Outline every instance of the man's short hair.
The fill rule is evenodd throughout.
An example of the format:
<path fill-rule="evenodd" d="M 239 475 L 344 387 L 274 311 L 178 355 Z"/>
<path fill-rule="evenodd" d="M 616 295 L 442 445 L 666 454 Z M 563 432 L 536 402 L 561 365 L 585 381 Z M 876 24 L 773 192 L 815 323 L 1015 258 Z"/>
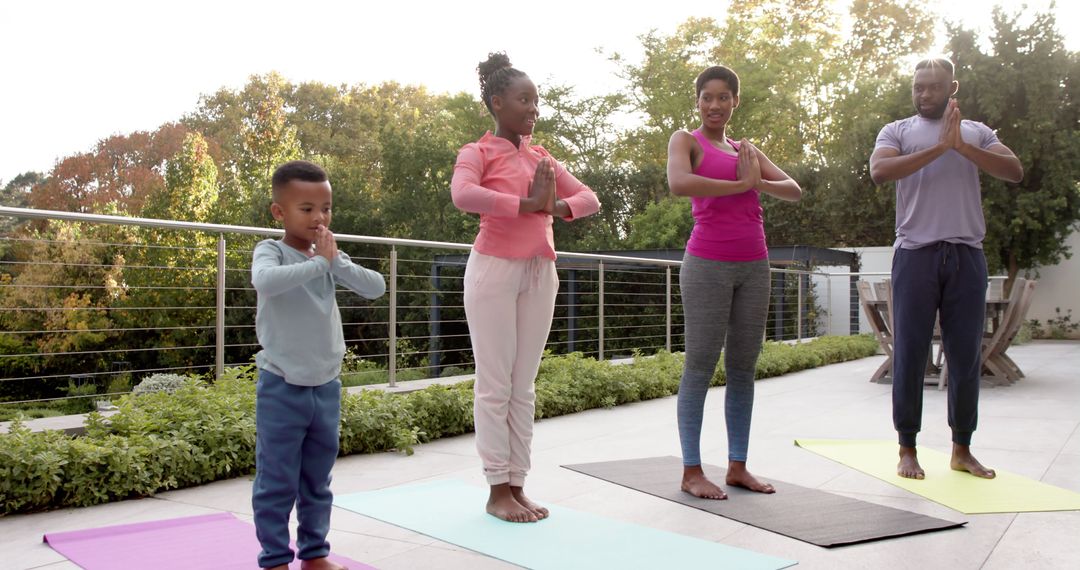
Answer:
<path fill-rule="evenodd" d="M 952 62 L 948 59 L 938 57 L 940 58 L 930 58 L 924 59 L 917 63 L 915 67 L 916 71 L 923 69 L 934 69 L 941 68 L 947 71 L 951 77 L 954 75 L 954 67 Z"/>
<path fill-rule="evenodd" d="M 318 165 L 308 161 L 300 160 L 295 160 L 280 165 L 274 172 L 272 176 L 272 193 L 274 202 L 278 201 L 281 190 L 290 182 L 294 180 L 299 180 L 307 182 L 326 182 L 328 178 L 326 171 Z"/>

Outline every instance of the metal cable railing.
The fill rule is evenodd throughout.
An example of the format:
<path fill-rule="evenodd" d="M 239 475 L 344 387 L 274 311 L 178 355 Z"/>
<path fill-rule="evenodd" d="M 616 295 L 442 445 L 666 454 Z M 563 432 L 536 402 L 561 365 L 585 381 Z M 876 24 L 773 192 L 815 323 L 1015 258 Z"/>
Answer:
<path fill-rule="evenodd" d="M 1 236 L 0 290 L 0 404 L 50 403 L 70 399 L 89 399 L 119 393 L 140 377 L 159 372 L 223 372 L 225 366 L 248 364 L 258 348 L 253 325 L 256 295 L 249 278 L 251 253 L 257 238 L 281 237 L 282 230 L 1 207 L 0 215 L 22 219 L 81 224 L 85 229 L 124 227 L 131 233 L 155 230 L 154 239 L 114 241 L 89 235 L 75 242 L 47 237 Z M 387 382 L 471 371 L 474 367 L 461 294 L 468 244 L 336 234 L 339 246 L 358 262 L 387 276 L 388 295 L 369 303 L 346 291 L 338 292 L 348 350 L 342 379 L 376 379 Z M 682 311 L 677 269 L 681 261 L 559 251 L 558 270 L 561 285 L 547 347 L 555 353 L 579 352 L 602 359 L 658 350 L 682 350 Z M 820 315 L 829 313 L 828 305 L 809 307 L 812 272 L 777 269 L 773 273 L 774 293 L 767 338 L 778 341 L 803 338 L 826 331 Z M 20 248 L 48 251 L 53 258 L 19 258 Z M 78 255 L 63 254 L 75 245 Z"/>

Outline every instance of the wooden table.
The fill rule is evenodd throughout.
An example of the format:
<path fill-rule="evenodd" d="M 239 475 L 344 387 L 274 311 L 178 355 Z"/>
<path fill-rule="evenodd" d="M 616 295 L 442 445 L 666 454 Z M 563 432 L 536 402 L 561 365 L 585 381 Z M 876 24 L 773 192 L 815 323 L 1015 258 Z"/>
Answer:
<path fill-rule="evenodd" d="M 889 311 L 889 302 L 885 300 L 863 300 L 862 303 L 880 344 L 887 357 L 886 361 L 879 367 L 871 377 L 870 382 L 891 383 L 892 378 L 893 342 L 892 320 Z M 946 382 L 941 378 L 945 362 L 941 344 L 940 327 L 936 323 L 927 365 L 926 378 L 942 389 Z M 986 302 L 984 336 L 992 337 L 1002 326 L 1010 301 L 1005 299 L 988 299 Z M 984 370 L 984 377 L 996 377 L 994 373 Z M 938 348 L 935 354 L 934 345 Z"/>

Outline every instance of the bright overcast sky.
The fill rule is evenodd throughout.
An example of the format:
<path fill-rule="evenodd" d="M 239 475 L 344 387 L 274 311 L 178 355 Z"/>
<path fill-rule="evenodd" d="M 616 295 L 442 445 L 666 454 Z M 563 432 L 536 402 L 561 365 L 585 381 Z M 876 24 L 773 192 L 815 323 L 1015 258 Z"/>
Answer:
<path fill-rule="evenodd" d="M 723 20 L 726 0 L 709 3 L 698 0 L 623 1 L 551 0 L 524 3 L 466 0 L 361 1 L 357 0 L 194 0 L 167 2 L 152 0 L 2 0 L 0 10 L 0 182 L 28 170 L 47 172 L 58 158 L 91 149 L 97 141 L 112 134 L 154 129 L 195 109 L 201 94 L 243 86 L 250 75 L 276 70 L 294 82 L 314 80 L 334 85 L 391 81 L 424 85 L 434 92 L 477 91 L 475 65 L 491 50 L 506 50 L 515 64 L 541 82 L 549 80 L 575 85 L 582 94 L 608 93 L 621 87 L 613 66 L 596 48 L 624 53 L 634 61 L 640 56 L 638 37 L 653 28 L 667 34 L 692 15 Z M 981 0 L 933 0 L 945 18 L 974 27 L 990 26 L 990 1 Z M 1059 0 L 1056 10 L 1059 28 L 1065 32 L 1068 49 L 1080 50 L 1080 32 L 1065 23 L 1080 21 L 1080 10 L 1074 0 Z M 1029 11 L 1047 8 L 1050 0 L 1026 0 Z M 1024 0 L 997 0 L 1010 11 L 1018 10 Z"/>

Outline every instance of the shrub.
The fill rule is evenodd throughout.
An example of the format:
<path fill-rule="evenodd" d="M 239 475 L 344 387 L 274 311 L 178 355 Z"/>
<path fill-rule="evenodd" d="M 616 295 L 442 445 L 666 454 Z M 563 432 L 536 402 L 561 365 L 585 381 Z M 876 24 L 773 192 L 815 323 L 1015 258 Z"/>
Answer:
<path fill-rule="evenodd" d="M 16 419 L 7 434 L 0 434 L 0 514 L 97 504 L 251 473 L 255 459 L 255 367 L 251 365 L 229 368 L 212 384 L 185 377 L 174 392 L 156 391 L 120 397 L 118 411 L 107 424 L 98 413 L 90 413 L 84 437 L 74 438 L 57 431 L 32 432 Z M 340 455 L 396 450 L 409 454 L 417 443 L 473 430 L 472 381 L 449 386 L 437 385 L 406 394 L 393 394 L 371 389 L 342 395 Z M 663 352 L 650 356 L 636 355 L 631 365 L 614 365 L 575 354 L 544 358 L 536 382 L 536 419 L 671 395 L 678 391 L 683 355 Z M 860 337 L 824 338 L 793 346 L 767 342 L 758 361 L 758 379 L 819 365 L 873 355 L 878 345 L 869 335 Z M 722 368 L 714 378 L 714 385 L 724 382 Z"/>
<path fill-rule="evenodd" d="M 126 372 L 113 377 L 108 383 L 106 390 L 106 394 L 121 394 L 131 392 L 133 388 L 132 383 L 131 374 Z"/>
<path fill-rule="evenodd" d="M 144 394 L 160 392 L 170 393 L 179 390 L 191 377 L 182 375 L 167 373 L 156 373 L 145 378 L 131 391 L 136 394 Z"/>
<path fill-rule="evenodd" d="M 465 368 L 458 366 L 447 366 L 439 373 L 439 377 L 442 378 L 473 374 L 474 370 L 471 368 Z"/>

